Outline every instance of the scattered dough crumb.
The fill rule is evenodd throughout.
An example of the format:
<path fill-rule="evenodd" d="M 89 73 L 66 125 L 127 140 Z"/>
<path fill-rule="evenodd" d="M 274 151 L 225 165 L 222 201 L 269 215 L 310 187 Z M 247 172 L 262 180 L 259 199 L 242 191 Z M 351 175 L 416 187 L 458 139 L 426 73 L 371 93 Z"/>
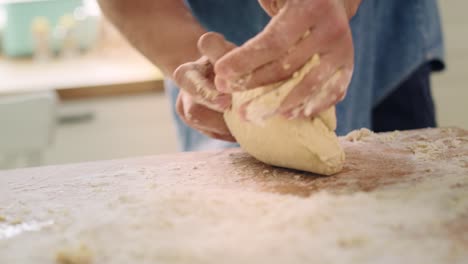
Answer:
<path fill-rule="evenodd" d="M 14 225 L 18 225 L 22 223 L 23 221 L 20 219 L 16 219 L 10 222 L 12 223 L 10 224 Z"/>
<path fill-rule="evenodd" d="M 439 156 L 444 154 L 448 150 L 451 145 L 447 143 L 452 143 L 452 141 L 448 142 L 444 142 L 440 140 L 437 140 L 432 142 L 424 141 L 419 141 L 408 146 L 408 147 L 416 156 L 430 160 L 434 160 L 438 158 Z"/>
<path fill-rule="evenodd" d="M 338 245 L 343 248 L 355 248 L 364 246 L 367 242 L 367 239 L 363 237 L 354 237 L 350 238 L 342 238 L 338 240 Z"/>
<path fill-rule="evenodd" d="M 6 218 L 0 215 L 0 222 L 6 222 Z"/>
<path fill-rule="evenodd" d="M 82 244 L 77 248 L 69 248 L 58 251 L 56 255 L 56 263 L 61 264 L 91 264 L 92 262 L 92 254 L 88 247 L 86 245 Z"/>
<path fill-rule="evenodd" d="M 364 138 L 365 138 L 374 134 L 375 133 L 366 128 L 360 128 L 362 129 L 352 131 L 345 136 L 345 140 L 352 142 L 355 142 L 360 141 Z"/>
<path fill-rule="evenodd" d="M 382 142 L 388 143 L 389 142 L 393 142 L 398 139 L 400 135 L 400 131 L 397 130 L 392 132 L 383 134 L 379 136 L 379 140 Z"/>

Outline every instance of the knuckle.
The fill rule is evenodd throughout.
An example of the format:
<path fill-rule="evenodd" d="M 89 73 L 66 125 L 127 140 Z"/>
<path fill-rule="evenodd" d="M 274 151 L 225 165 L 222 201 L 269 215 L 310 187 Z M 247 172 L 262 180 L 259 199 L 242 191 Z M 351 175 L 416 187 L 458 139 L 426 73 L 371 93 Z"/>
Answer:
<path fill-rule="evenodd" d="M 186 107 L 185 112 L 186 115 L 189 120 L 193 120 L 199 118 L 200 113 L 201 109 L 201 105 L 197 104 L 191 104 L 190 106 Z"/>
<path fill-rule="evenodd" d="M 308 11 L 310 13 L 320 14 L 324 14 L 326 12 L 330 9 L 331 9 L 333 5 L 333 1 L 327 0 L 314 0 L 316 1 L 311 1 L 311 4 L 306 5 L 306 11 Z M 295 1 L 298 2 L 304 2 L 302 1 Z"/>
<path fill-rule="evenodd" d="M 175 71 L 173 73 L 173 78 L 175 82 L 176 82 L 179 86 L 181 82 L 182 84 L 185 74 L 190 67 L 191 67 L 188 62 L 177 67 Z"/>
<path fill-rule="evenodd" d="M 327 33 L 328 39 L 329 39 L 333 40 L 343 38 L 341 37 L 348 34 L 350 30 L 349 25 L 347 21 L 339 17 L 335 17 L 334 20 L 333 26 L 330 28 L 329 28 Z"/>
<path fill-rule="evenodd" d="M 284 53 L 289 49 L 288 42 L 289 44 L 286 34 L 280 32 L 276 32 L 273 30 L 268 30 L 266 33 L 264 40 L 264 47 L 257 47 L 260 49 L 264 49 L 264 50 L 273 54 L 280 53 Z"/>

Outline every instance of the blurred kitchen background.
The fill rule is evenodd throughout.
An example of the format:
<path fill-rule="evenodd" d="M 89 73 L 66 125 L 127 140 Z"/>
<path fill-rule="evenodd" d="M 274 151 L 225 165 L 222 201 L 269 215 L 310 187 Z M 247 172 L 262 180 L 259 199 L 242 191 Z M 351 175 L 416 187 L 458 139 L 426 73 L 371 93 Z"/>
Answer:
<path fill-rule="evenodd" d="M 0 169 L 79 162 L 176 152 L 177 144 L 168 100 L 164 96 L 162 76 L 158 69 L 135 51 L 102 16 L 95 0 L 0 0 Z M 446 44 L 447 71 L 433 76 L 433 92 L 436 100 L 439 125 L 468 128 L 468 17 L 464 14 L 468 7 L 468 1 L 440 1 Z"/>

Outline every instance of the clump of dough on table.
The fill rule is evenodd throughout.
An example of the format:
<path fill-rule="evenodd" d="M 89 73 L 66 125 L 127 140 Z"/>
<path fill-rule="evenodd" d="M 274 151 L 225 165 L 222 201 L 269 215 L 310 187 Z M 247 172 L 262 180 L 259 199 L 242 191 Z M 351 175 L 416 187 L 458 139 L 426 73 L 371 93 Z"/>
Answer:
<path fill-rule="evenodd" d="M 261 161 L 271 165 L 306 171 L 326 175 L 331 175 L 341 171 L 344 163 L 345 155 L 336 135 L 336 116 L 334 107 L 329 108 L 314 118 L 289 120 L 277 114 L 262 121 L 260 117 L 267 113 L 273 112 L 294 87 L 298 84 L 311 69 L 320 63 L 319 55 L 316 55 L 289 79 L 275 84 L 260 87 L 247 91 L 233 93 L 232 108 L 224 113 L 225 120 L 231 132 L 243 149 L 251 155 Z M 254 100 L 245 110 L 248 121 L 242 119 L 237 112 L 246 101 Z"/>

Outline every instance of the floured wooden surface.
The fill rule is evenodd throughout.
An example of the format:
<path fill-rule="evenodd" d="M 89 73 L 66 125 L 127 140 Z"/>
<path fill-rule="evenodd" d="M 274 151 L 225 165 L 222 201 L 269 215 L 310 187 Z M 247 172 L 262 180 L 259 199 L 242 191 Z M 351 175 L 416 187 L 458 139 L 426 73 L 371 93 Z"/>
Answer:
<path fill-rule="evenodd" d="M 62 263 L 69 260 L 81 263 L 468 263 L 468 131 L 456 129 L 434 129 L 357 137 L 355 142 L 344 141 L 347 159 L 343 173 L 330 177 L 317 177 L 310 174 L 276 168 L 261 164 L 238 150 L 218 152 L 192 153 L 4 172 L 0 172 L 0 263 Z"/>

